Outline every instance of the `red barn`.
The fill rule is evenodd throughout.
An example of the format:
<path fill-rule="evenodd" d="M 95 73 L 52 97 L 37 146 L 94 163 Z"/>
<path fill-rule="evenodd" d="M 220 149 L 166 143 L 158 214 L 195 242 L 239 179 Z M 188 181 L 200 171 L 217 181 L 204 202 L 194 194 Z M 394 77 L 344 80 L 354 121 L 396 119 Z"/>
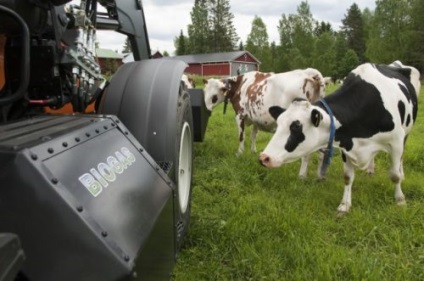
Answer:
<path fill-rule="evenodd" d="M 170 58 L 182 60 L 189 65 L 184 72 L 194 74 L 204 76 L 231 76 L 250 71 L 259 70 L 260 61 L 253 56 L 249 51 L 234 51 L 231 52 L 203 54 L 187 55 L 170 57 Z"/>

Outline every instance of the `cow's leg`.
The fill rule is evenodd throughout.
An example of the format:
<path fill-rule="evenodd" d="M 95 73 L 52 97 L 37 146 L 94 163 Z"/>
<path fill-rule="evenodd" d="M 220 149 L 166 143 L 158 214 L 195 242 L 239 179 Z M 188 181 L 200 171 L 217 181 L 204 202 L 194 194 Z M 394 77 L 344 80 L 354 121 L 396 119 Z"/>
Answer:
<path fill-rule="evenodd" d="M 320 150 L 318 152 L 318 162 L 317 171 L 317 175 L 319 179 L 324 179 L 325 177 L 326 176 L 321 174 L 321 170 L 323 165 L 324 155 L 324 151 Z"/>
<path fill-rule="evenodd" d="M 240 114 L 236 115 L 236 122 L 238 126 L 239 142 L 239 146 L 238 150 L 236 154 L 237 157 L 241 155 L 244 151 L 244 135 L 245 137 L 244 130 L 245 128 L 244 119 Z"/>
<path fill-rule="evenodd" d="M 308 155 L 301 158 L 301 166 L 299 172 L 299 178 L 301 178 L 303 179 L 307 177 L 308 165 L 310 157 L 311 154 Z"/>
<path fill-rule="evenodd" d="M 368 166 L 366 170 L 366 173 L 371 175 L 375 173 L 375 157 L 373 157 Z"/>
<path fill-rule="evenodd" d="M 395 199 L 398 205 L 405 205 L 406 203 L 405 197 L 402 191 L 401 187 L 401 183 L 403 179 L 403 170 L 402 159 L 403 147 L 401 146 L 402 149 L 392 151 L 391 155 L 391 159 L 392 165 L 390 169 L 390 177 L 391 181 L 395 184 Z"/>
<path fill-rule="evenodd" d="M 343 197 L 341 202 L 337 209 L 339 213 L 340 214 L 344 214 L 348 212 L 351 206 L 351 196 L 352 186 L 354 179 L 355 175 L 354 171 L 354 167 L 351 162 L 350 159 L 343 155 L 344 165 L 343 167 L 344 171 L 344 183 L 345 183 Z"/>
<path fill-rule="evenodd" d="M 251 151 L 254 153 L 256 153 L 257 149 L 256 151 L 256 137 L 258 132 L 258 128 L 256 124 L 253 124 L 253 126 L 251 136 Z"/>

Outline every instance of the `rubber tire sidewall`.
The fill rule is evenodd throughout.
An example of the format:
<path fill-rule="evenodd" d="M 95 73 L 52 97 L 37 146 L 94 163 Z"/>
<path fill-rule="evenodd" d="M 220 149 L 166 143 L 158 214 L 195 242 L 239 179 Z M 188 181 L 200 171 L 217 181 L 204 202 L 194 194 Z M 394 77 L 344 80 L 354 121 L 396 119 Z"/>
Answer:
<path fill-rule="evenodd" d="M 174 159 L 175 167 L 174 171 L 175 175 L 174 181 L 176 185 L 174 201 L 175 205 L 176 240 L 177 255 L 184 242 L 189 228 L 191 212 L 191 206 L 193 163 L 193 156 L 194 152 L 193 141 L 194 134 L 192 110 L 191 108 L 190 97 L 184 85 L 180 87 L 179 93 L 177 115 L 177 136 L 175 144 L 175 155 Z M 187 125 L 188 125 L 190 132 L 189 146 L 191 150 L 187 160 L 189 161 L 189 175 L 184 175 L 186 180 L 189 180 L 189 186 L 187 204 L 184 212 L 182 212 L 180 204 L 180 190 L 181 186 L 179 186 L 180 174 L 180 148 L 184 126 L 187 131 Z M 187 174 L 187 171 L 183 172 Z"/>

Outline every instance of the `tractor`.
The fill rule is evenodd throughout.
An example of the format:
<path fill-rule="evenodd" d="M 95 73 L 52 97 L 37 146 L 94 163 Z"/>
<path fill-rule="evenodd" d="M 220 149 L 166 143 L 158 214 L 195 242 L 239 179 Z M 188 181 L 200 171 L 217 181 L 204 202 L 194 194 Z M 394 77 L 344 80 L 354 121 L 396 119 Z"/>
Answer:
<path fill-rule="evenodd" d="M 189 89 L 180 81 L 187 64 L 177 59 L 152 59 L 142 0 L 82 0 L 78 2 L 67 0 L 0 0 L 0 280 L 44 280 L 91 280 L 170 280 L 173 267 L 186 239 L 190 222 L 191 208 L 194 142 L 203 140 L 209 114 L 204 105 L 202 89 Z M 135 62 L 125 63 L 108 78 L 103 77 L 96 53 L 96 33 L 99 29 L 128 35 Z"/>

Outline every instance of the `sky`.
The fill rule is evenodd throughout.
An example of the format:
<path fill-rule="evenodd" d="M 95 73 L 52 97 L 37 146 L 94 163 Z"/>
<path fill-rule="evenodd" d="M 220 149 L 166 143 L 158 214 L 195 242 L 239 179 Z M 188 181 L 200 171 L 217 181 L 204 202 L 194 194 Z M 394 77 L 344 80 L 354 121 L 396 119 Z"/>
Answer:
<path fill-rule="evenodd" d="M 147 29 L 152 53 L 159 51 L 162 53 L 166 51 L 172 56 L 175 50 L 174 43 L 174 39 L 180 35 L 181 29 L 187 37 L 187 27 L 191 22 L 190 12 L 191 12 L 194 4 L 194 0 L 142 0 L 145 14 Z M 252 22 L 255 16 L 260 17 L 266 26 L 270 44 L 274 40 L 278 45 L 279 39 L 277 26 L 282 15 L 297 14 L 297 9 L 302 0 L 230 0 L 230 11 L 234 16 L 233 23 L 237 33 L 241 40 L 245 43 L 252 26 Z M 341 21 L 346 15 L 348 10 L 353 3 L 357 4 L 362 11 L 364 8 L 375 9 L 375 0 L 308 0 L 311 12 L 314 18 L 319 21 L 329 22 L 336 31 L 342 26 Z M 125 41 L 125 36 L 111 32 L 103 32 L 99 31 L 97 37 L 100 48 L 106 48 L 121 52 Z"/>

